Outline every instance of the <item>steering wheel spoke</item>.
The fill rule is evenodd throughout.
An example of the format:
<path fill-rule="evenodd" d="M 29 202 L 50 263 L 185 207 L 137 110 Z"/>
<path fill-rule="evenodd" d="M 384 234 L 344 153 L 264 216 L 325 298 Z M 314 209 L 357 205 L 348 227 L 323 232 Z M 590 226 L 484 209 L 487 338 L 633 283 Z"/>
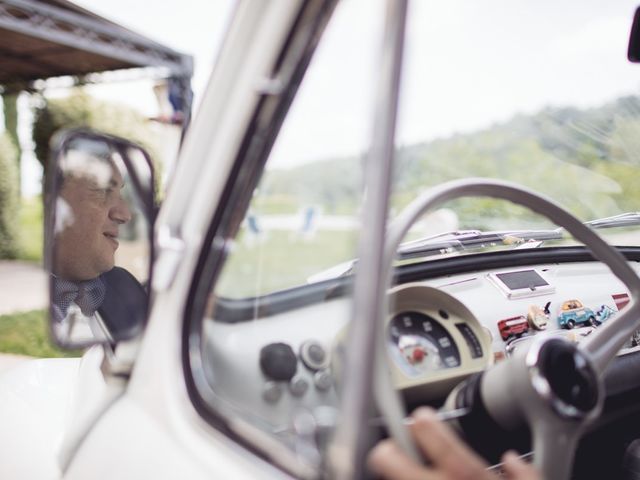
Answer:
<path fill-rule="evenodd" d="M 574 456 L 583 428 L 582 423 L 567 421 L 562 421 L 556 418 L 537 419 L 532 429 L 534 456 L 534 463 L 540 470 L 543 478 L 549 480 L 562 480 L 570 477 Z"/>

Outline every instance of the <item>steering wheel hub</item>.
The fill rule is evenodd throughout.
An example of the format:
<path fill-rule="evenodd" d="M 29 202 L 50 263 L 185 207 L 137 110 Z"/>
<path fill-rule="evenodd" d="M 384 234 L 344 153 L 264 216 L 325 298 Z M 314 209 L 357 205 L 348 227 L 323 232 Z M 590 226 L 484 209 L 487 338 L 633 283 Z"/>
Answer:
<path fill-rule="evenodd" d="M 543 340 L 534 344 L 527 354 L 526 361 L 533 388 L 551 407 L 561 417 L 571 419 L 580 419 L 584 418 L 595 409 L 598 404 L 600 392 L 597 374 L 586 355 L 577 348 L 575 344 L 557 338 Z"/>

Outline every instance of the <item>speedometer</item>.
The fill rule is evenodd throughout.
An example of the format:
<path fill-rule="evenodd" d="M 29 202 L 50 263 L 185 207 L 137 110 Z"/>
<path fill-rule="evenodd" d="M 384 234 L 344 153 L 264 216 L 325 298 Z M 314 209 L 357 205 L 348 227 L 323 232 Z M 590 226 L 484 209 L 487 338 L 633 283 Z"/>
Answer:
<path fill-rule="evenodd" d="M 441 325 L 439 321 L 423 313 L 412 311 L 407 311 L 394 315 L 389 324 L 389 337 L 391 354 L 395 362 L 407 376 L 412 377 L 423 375 L 430 372 L 459 366 L 461 362 L 459 350 L 453 338 L 446 328 Z"/>
<path fill-rule="evenodd" d="M 446 291 L 421 284 L 415 283 L 397 286 L 390 292 L 389 303 L 393 307 L 385 321 L 385 337 L 387 353 L 390 360 L 390 374 L 395 388 L 400 391 L 408 402 L 423 403 L 431 400 L 442 399 L 461 381 L 468 376 L 483 370 L 493 360 L 490 337 L 486 335 L 477 319 L 467 307 Z"/>

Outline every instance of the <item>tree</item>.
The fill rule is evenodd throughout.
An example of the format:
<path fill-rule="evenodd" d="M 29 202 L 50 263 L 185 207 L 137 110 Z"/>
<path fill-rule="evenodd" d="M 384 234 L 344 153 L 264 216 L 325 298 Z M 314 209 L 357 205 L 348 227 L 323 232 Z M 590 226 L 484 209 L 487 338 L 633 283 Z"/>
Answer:
<path fill-rule="evenodd" d="M 19 152 L 20 148 L 17 130 L 18 129 L 17 124 L 17 102 L 19 93 L 11 92 L 5 92 L 2 97 L 4 110 L 5 125 L 7 134 L 10 136 L 18 153 L 18 159 L 19 157 Z"/>
<path fill-rule="evenodd" d="M 0 136 L 0 259 L 13 259 L 17 257 L 18 251 L 18 232 L 16 220 L 18 216 L 19 203 L 18 172 L 17 152 L 9 136 L 5 133 Z"/>

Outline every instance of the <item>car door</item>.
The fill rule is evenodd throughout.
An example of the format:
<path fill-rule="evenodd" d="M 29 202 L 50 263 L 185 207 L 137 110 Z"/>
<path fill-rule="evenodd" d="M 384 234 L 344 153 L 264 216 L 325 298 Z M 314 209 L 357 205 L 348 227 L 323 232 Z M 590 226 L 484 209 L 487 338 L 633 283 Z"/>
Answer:
<path fill-rule="evenodd" d="M 212 222 L 220 222 L 221 215 L 244 216 L 243 203 L 232 203 L 231 192 L 239 185 L 251 186 L 260 175 L 266 153 L 270 149 L 323 29 L 335 5 L 333 1 L 289 2 L 244 1 L 239 3 L 198 113 L 186 136 L 172 185 L 157 219 L 154 237 L 156 250 L 149 320 L 141 341 L 118 345 L 121 352 L 131 349 L 131 369 L 108 378 L 107 382 L 126 385 L 124 394 L 108 408 L 69 456 L 63 472 L 64 478 L 211 478 L 261 478 L 284 475 L 282 471 L 264 460 L 265 455 L 253 453 L 224 422 L 215 422 L 204 416 L 191 398 L 192 378 L 186 377 L 185 362 L 189 362 L 188 333 L 185 324 L 193 282 L 202 273 L 201 250 Z M 246 204 L 251 197 L 244 192 L 239 198 Z M 213 246 L 224 251 L 216 236 Z"/>

